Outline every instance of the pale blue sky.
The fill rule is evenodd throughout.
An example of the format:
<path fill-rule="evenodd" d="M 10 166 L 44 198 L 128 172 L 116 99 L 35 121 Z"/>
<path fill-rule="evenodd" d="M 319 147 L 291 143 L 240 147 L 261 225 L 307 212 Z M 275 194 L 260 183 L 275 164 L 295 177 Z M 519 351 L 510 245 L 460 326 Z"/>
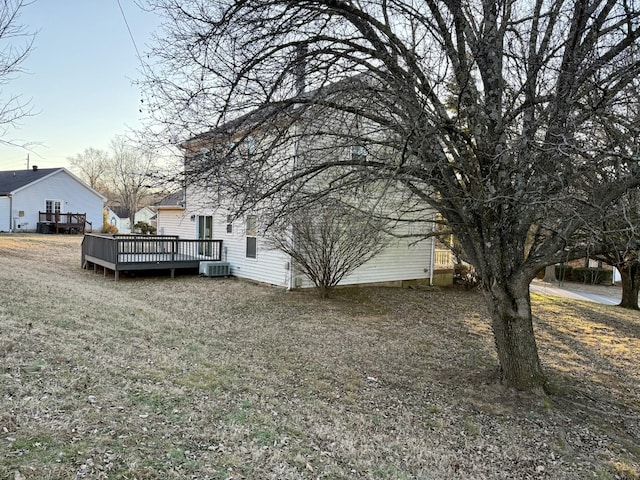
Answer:
<path fill-rule="evenodd" d="M 8 92 L 22 95 L 26 99 L 31 99 L 36 116 L 23 119 L 19 130 L 12 130 L 7 137 L 42 143 L 30 153 L 22 149 L 0 146 L 0 170 L 6 170 L 26 168 L 27 152 L 30 157 L 30 164 L 46 168 L 68 166 L 67 158 L 81 152 L 88 147 L 107 149 L 111 138 L 139 125 L 140 91 L 131 81 L 141 77 L 141 66 L 118 4 L 118 0 L 37 0 L 23 10 L 21 21 L 31 31 L 37 31 L 34 49 L 24 65 L 27 71 L 3 88 L 2 97 Z M 157 28 L 158 20 L 150 13 L 141 11 L 133 0 L 119 0 L 140 53 L 144 55 L 152 31 Z"/>

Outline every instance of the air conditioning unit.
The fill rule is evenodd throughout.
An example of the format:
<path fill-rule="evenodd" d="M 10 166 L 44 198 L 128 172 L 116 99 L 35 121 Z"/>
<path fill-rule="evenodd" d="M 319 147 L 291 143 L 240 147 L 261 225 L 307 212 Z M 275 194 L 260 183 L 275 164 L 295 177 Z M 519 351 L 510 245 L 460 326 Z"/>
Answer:
<path fill-rule="evenodd" d="M 205 276 L 211 277 L 226 276 L 230 276 L 230 265 L 226 262 L 222 262 L 204 261 L 199 263 L 199 274 Z"/>

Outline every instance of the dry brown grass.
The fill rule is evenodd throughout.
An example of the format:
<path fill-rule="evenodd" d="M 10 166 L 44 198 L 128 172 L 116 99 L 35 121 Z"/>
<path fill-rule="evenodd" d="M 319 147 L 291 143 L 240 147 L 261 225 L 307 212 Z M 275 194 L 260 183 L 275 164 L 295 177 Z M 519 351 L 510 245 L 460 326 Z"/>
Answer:
<path fill-rule="evenodd" d="M 143 276 L 116 281 L 79 268 L 80 236 L 0 235 L 0 478 L 51 479 L 83 478 L 174 479 L 503 479 L 634 479 L 639 477 L 640 316 L 637 312 L 535 295 L 534 310 L 541 354 L 549 375 L 552 395 L 542 398 L 517 394 L 496 385 L 496 360 L 482 299 L 474 292 L 370 288 L 338 290 L 333 298 L 321 302 L 310 292 L 290 292 L 231 279 Z"/>

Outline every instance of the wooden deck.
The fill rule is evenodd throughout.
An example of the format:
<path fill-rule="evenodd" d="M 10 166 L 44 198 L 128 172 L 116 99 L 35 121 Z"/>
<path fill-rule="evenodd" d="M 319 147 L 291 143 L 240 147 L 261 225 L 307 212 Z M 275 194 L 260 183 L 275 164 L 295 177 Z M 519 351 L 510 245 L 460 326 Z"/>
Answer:
<path fill-rule="evenodd" d="M 86 220 L 86 213 L 63 213 L 39 212 L 38 233 L 84 233 L 87 225 L 91 228 L 92 224 Z"/>
<path fill-rule="evenodd" d="M 169 270 L 173 279 L 176 269 L 197 269 L 201 261 L 221 261 L 222 240 L 194 240 L 180 239 L 176 236 L 132 235 L 112 235 L 86 234 L 83 239 L 82 246 L 82 268 L 97 270 L 98 265 L 104 269 L 113 270 L 117 282 L 120 271 L 163 270 Z"/>

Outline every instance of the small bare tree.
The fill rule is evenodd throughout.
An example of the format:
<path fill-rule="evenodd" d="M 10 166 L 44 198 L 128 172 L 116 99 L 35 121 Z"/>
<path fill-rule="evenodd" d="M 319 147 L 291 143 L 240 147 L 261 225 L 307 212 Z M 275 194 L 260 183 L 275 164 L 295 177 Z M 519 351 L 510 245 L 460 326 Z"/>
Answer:
<path fill-rule="evenodd" d="M 295 268 L 300 270 L 318 289 L 320 297 L 325 298 L 334 287 L 346 276 L 378 254 L 387 244 L 390 237 L 385 232 L 385 222 L 347 207 L 339 202 L 326 202 L 306 207 L 304 212 L 298 212 L 290 216 L 279 220 L 278 225 L 269 232 L 268 239 L 272 246 L 291 256 L 295 263 Z"/>
<path fill-rule="evenodd" d="M 100 149 L 90 147 L 83 150 L 85 151 L 68 158 L 70 164 L 73 171 L 74 171 L 93 188 L 104 193 L 105 189 L 104 184 L 110 161 L 108 152 Z"/>
<path fill-rule="evenodd" d="M 112 201 L 117 201 L 129 217 L 133 226 L 135 213 L 154 192 L 154 188 L 158 187 L 158 168 L 155 155 L 149 150 L 123 136 L 117 136 L 112 139 L 109 152 L 91 147 L 86 149 L 81 153 L 69 158 L 72 169 L 78 173 L 81 178 Z"/>
<path fill-rule="evenodd" d="M 146 199 L 152 194 L 152 188 L 157 177 L 157 169 L 155 157 L 152 152 L 138 148 L 130 143 L 125 137 L 118 136 L 111 141 L 111 156 L 107 173 L 107 187 L 128 215 L 133 227 L 135 213 Z"/>

